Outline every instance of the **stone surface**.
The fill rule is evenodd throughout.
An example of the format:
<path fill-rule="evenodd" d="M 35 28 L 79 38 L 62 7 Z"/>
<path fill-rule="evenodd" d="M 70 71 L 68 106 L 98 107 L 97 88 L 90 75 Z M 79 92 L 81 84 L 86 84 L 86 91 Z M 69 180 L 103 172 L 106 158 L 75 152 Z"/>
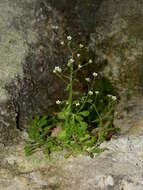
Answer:
<path fill-rule="evenodd" d="M 75 0 L 70 3 L 67 3 L 63 0 L 56 1 L 44 0 L 1 0 L 0 3 L 0 75 L 0 105 L 3 110 L 4 104 L 11 104 L 11 113 L 8 117 L 2 116 L 2 123 L 5 123 L 4 128 L 7 129 L 4 133 L 8 133 L 7 127 L 11 122 L 11 117 L 15 123 L 11 128 L 15 130 L 16 126 L 19 129 L 25 128 L 29 123 L 30 118 L 38 114 L 44 115 L 54 110 L 53 106 L 57 98 L 63 97 L 64 92 L 62 92 L 63 84 L 53 77 L 52 70 L 56 65 L 63 66 L 67 61 L 67 50 L 60 45 L 60 41 L 66 39 L 66 35 L 72 35 L 78 41 L 87 39 L 92 28 L 92 22 L 94 21 L 95 15 L 94 10 L 97 10 L 101 2 L 98 0 L 96 4 L 93 0 L 87 1 L 79 1 Z M 4 110 L 1 112 L 8 112 L 6 105 Z M 0 132 L 3 128 L 1 124 L 0 126 Z M 8 142 L 6 138 L 4 143 Z M 92 20 L 88 19 L 92 16 Z"/>
<path fill-rule="evenodd" d="M 51 161 L 46 160 L 43 155 L 41 151 L 36 153 L 30 157 L 26 158 L 24 154 L 24 145 L 22 142 L 18 145 L 11 147 L 1 147 L 0 160 L 0 189 L 7 190 L 36 190 L 78 190 L 108 190 L 112 189 L 117 190 L 143 190 L 143 169 L 143 148 L 142 146 L 143 136 L 125 136 L 117 139 L 112 139 L 110 142 L 106 142 L 100 146 L 108 149 L 99 155 L 96 155 L 92 160 L 90 157 L 79 155 L 77 158 L 71 157 L 66 160 L 62 157 L 62 154 L 54 154 Z"/>
<path fill-rule="evenodd" d="M 59 87 L 61 89 L 60 83 L 53 79 L 53 75 L 50 74 L 55 65 L 61 64 L 64 60 L 63 56 L 66 51 L 59 48 L 60 41 L 63 37 L 63 24 L 62 18 L 57 11 L 48 6 L 46 2 L 34 0 L 1 0 L 0 3 L 0 71 L 0 115 L 1 119 L 0 124 L 0 139 L 4 144 L 9 142 L 8 137 L 10 138 L 9 131 L 13 130 L 13 137 L 17 136 L 16 128 L 20 129 L 23 126 L 28 124 L 30 118 L 36 114 L 46 114 L 57 97 L 56 91 L 59 91 Z M 61 96 L 60 92 L 57 96 Z M 10 109 L 6 108 L 10 106 Z"/>
<path fill-rule="evenodd" d="M 86 190 L 143 190 L 143 149 L 142 145 L 143 139 L 143 103 L 142 96 L 135 96 L 135 91 L 142 92 L 142 83 L 143 75 L 142 71 L 143 41 L 142 33 L 143 7 L 143 0 L 137 0 L 124 1 L 120 0 L 84 0 L 74 0 L 70 3 L 64 0 L 0 0 L 0 189 L 5 190 Z M 51 73 L 55 65 L 65 66 L 67 53 L 65 49 L 61 49 L 60 41 L 66 38 L 67 34 L 71 34 L 78 43 L 81 39 L 87 43 L 90 37 L 90 46 L 92 53 L 96 53 L 96 63 L 102 74 L 110 78 L 118 88 L 121 99 L 116 111 L 114 123 L 116 127 L 121 127 L 121 136 L 114 138 L 109 142 L 106 142 L 100 146 L 108 149 L 93 159 L 86 156 L 71 157 L 64 161 L 62 153 L 54 154 L 52 161 L 46 160 L 40 150 L 35 154 L 27 159 L 24 154 L 24 140 L 18 141 L 19 133 L 19 129 L 26 127 L 29 122 L 30 117 L 36 114 L 46 114 L 52 107 L 56 99 L 63 96 L 63 93 L 59 93 L 63 87 L 58 80 L 54 79 Z M 22 136 L 25 140 L 26 133 Z M 4 146 L 11 143 L 11 146 Z"/>
<path fill-rule="evenodd" d="M 120 0 L 116 1 L 112 0 L 105 1 L 102 1 L 101 5 L 97 12 L 96 17 L 96 22 L 95 31 L 90 35 L 91 41 L 91 46 L 95 51 L 97 55 L 98 59 L 99 67 L 103 68 L 103 74 L 110 78 L 114 83 L 119 90 L 119 93 L 124 92 L 129 90 L 141 92 L 142 94 L 143 84 L 142 86 L 143 72 L 142 64 L 143 50 L 143 43 L 142 32 L 143 24 L 142 26 L 143 13 L 142 9 L 143 5 L 143 0 L 136 0 L 124 1 Z"/>
<path fill-rule="evenodd" d="M 142 96 L 137 96 L 130 99 L 123 97 L 122 98 L 117 106 L 114 119 L 114 124 L 115 126 L 120 128 L 121 130 L 121 134 L 123 135 L 127 134 L 138 135 L 143 135 L 143 101 Z"/>

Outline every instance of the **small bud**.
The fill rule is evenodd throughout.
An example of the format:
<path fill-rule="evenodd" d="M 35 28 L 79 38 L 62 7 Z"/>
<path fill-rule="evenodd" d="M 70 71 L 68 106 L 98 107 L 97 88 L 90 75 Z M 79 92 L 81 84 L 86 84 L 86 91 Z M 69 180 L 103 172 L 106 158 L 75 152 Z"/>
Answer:
<path fill-rule="evenodd" d="M 63 46 L 64 45 L 64 41 L 62 41 L 59 43 Z"/>
<path fill-rule="evenodd" d="M 88 82 L 90 82 L 90 78 L 86 78 L 84 79 Z"/>
<path fill-rule="evenodd" d="M 79 47 L 82 48 L 85 46 L 83 44 L 79 44 Z"/>
<path fill-rule="evenodd" d="M 93 60 L 91 59 L 89 59 L 89 63 L 93 63 Z"/>
<path fill-rule="evenodd" d="M 79 52 L 77 55 L 78 59 L 80 56 Z"/>
<path fill-rule="evenodd" d="M 79 69 L 83 67 L 79 64 L 78 67 Z"/>

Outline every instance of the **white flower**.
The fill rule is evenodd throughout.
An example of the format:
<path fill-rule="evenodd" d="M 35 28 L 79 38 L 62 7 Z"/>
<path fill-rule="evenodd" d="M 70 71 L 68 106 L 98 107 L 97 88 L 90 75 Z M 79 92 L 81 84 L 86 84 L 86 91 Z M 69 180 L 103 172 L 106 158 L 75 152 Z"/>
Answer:
<path fill-rule="evenodd" d="M 116 96 L 112 96 L 112 100 L 115 101 L 117 100 L 117 97 Z"/>
<path fill-rule="evenodd" d="M 95 94 L 98 95 L 99 93 L 99 91 L 95 91 Z"/>
<path fill-rule="evenodd" d="M 78 52 L 77 57 L 80 57 L 80 54 Z"/>
<path fill-rule="evenodd" d="M 74 105 L 79 106 L 81 104 L 78 102 Z"/>
<path fill-rule="evenodd" d="M 60 44 L 63 45 L 64 45 L 64 41 L 61 41 Z"/>
<path fill-rule="evenodd" d="M 117 97 L 109 94 L 107 96 L 110 98 L 114 101 L 118 100 L 117 99 Z"/>
<path fill-rule="evenodd" d="M 85 46 L 83 44 L 79 44 L 79 47 L 82 48 Z"/>
<path fill-rule="evenodd" d="M 79 64 L 78 67 L 79 69 L 83 67 Z"/>
<path fill-rule="evenodd" d="M 94 72 L 93 75 L 95 77 L 99 76 L 98 75 L 98 73 Z"/>
<path fill-rule="evenodd" d="M 74 59 L 72 58 L 68 60 L 68 64 L 67 64 L 70 68 L 71 65 L 74 61 Z"/>
<path fill-rule="evenodd" d="M 90 82 L 90 78 L 86 78 L 84 79 L 88 82 Z"/>
<path fill-rule="evenodd" d="M 73 63 L 74 61 L 74 59 L 72 58 L 68 60 L 70 61 L 68 62 Z"/>
<path fill-rule="evenodd" d="M 90 58 L 88 62 L 90 63 L 93 63 L 93 60 L 91 59 Z"/>
<path fill-rule="evenodd" d="M 67 40 L 71 41 L 72 39 L 72 37 L 71 36 L 67 36 Z"/>
<path fill-rule="evenodd" d="M 88 92 L 89 95 L 93 95 L 93 92 L 91 91 Z"/>
<path fill-rule="evenodd" d="M 62 71 L 62 70 L 59 66 L 55 66 L 54 71 L 53 69 L 53 73 L 59 72 L 60 74 Z"/>
<path fill-rule="evenodd" d="M 58 100 L 57 99 L 56 104 L 60 105 L 58 104 L 61 104 L 61 102 L 62 101 Z"/>

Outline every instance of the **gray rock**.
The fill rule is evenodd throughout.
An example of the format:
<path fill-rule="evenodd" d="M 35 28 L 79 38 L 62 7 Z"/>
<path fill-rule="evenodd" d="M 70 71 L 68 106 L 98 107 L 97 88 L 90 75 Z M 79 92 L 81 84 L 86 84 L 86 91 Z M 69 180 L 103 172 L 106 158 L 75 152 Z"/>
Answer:
<path fill-rule="evenodd" d="M 135 190 L 133 189 L 142 190 L 143 188 L 143 184 L 142 180 L 143 172 L 143 148 L 142 146 L 143 136 L 131 136 L 129 137 L 125 136 L 117 139 L 113 139 L 109 142 L 104 142 L 101 146 L 102 148 L 106 148 L 107 150 L 100 154 L 95 155 L 93 159 L 89 157 L 81 155 L 75 158 L 71 157 L 66 160 L 58 154 L 62 155 L 62 153 L 57 153 L 52 156 L 52 161 L 47 161 L 41 151 L 39 151 L 30 157 L 25 157 L 24 152 L 24 146 L 23 142 L 19 143 L 19 144 L 12 147 L 8 147 L 0 153 L 0 189 L 7 190 L 9 189 L 14 190 L 20 190 L 18 189 L 27 190 L 43 189 L 54 190 L 52 189 L 61 190 L 103 190 Z"/>
<path fill-rule="evenodd" d="M 140 1 L 136 0 L 124 1 L 120 0 L 116 1 L 112 0 L 107 0 L 109 1 L 104 0 L 101 5 L 97 12 L 96 17 L 96 25 L 95 29 L 96 31 L 91 34 L 91 47 L 96 53 L 98 58 L 97 59 L 100 68 L 104 68 L 102 73 L 106 76 L 111 79 L 111 80 L 119 90 L 119 93 L 122 94 L 122 92 L 127 92 L 130 90 L 134 92 L 136 91 L 142 93 L 143 87 L 142 83 L 143 77 L 142 59 L 143 55 L 143 45 L 142 30 L 143 26 L 142 24 L 143 16 L 143 12 L 142 10 L 143 4 L 142 0 Z"/>
<path fill-rule="evenodd" d="M 42 0 L 1 0 L 0 3 L 0 104 L 11 104 L 11 112 L 9 112 L 9 117 L 3 115 L 3 124 L 0 123 L 0 131 L 4 130 L 7 134 L 10 128 L 11 118 L 14 122 L 11 128 L 14 132 L 17 129 L 27 128 L 27 127 L 31 118 L 36 115 L 43 115 L 55 110 L 54 106 L 56 99 L 64 96 L 66 92 L 62 92 L 63 84 L 59 82 L 59 80 L 54 77 L 52 73 L 53 68 L 57 65 L 64 67 L 67 61 L 67 51 L 65 48 L 61 48 L 60 41 L 66 38 L 66 35 L 71 35 L 76 38 L 77 43 L 82 40 L 86 41 L 89 36 L 89 31 L 93 30 L 92 25 L 95 19 L 95 12 L 99 7 L 101 3 L 101 0 L 84 2 L 75 0 L 70 3 L 67 3 L 63 0 L 58 1 Z M 4 110 L 1 112 L 8 112 L 6 105 Z M 2 141 L 8 142 L 6 136 Z"/>
<path fill-rule="evenodd" d="M 48 4 L 42 1 L 32 0 L 2 0 L 0 3 L 0 118 L 1 116 L 0 125 L 0 141 L 6 144 L 10 141 L 7 140 L 8 135 L 10 139 L 9 131 L 13 130 L 13 136 L 17 135 L 16 128 L 20 129 L 22 127 L 28 124 L 31 117 L 36 114 L 47 114 L 55 99 L 62 94 L 60 92 L 57 96 L 57 93 L 62 87 L 58 81 L 53 79 L 52 70 L 55 65 L 61 65 L 64 61 L 65 50 L 60 50 L 60 41 L 63 37 L 63 20 L 56 10 L 52 9 Z"/>

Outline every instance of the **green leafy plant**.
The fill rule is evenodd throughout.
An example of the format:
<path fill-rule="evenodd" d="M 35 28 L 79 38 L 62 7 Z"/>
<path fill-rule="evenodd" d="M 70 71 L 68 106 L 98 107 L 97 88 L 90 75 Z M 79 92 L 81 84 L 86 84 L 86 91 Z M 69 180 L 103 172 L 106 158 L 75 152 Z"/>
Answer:
<path fill-rule="evenodd" d="M 64 70 L 57 66 L 54 68 L 53 73 L 63 81 L 68 97 L 67 99 L 63 100 L 57 100 L 56 103 L 59 107 L 59 112 L 55 114 L 53 112 L 52 116 L 39 116 L 34 119 L 31 124 L 28 131 L 29 137 L 26 144 L 25 149 L 26 155 L 30 155 L 40 148 L 43 150 L 48 158 L 51 152 L 65 149 L 67 152 L 66 157 L 80 153 L 85 153 L 91 156 L 102 151 L 104 151 L 98 147 L 105 140 L 109 140 L 118 130 L 113 125 L 113 116 L 114 110 L 117 100 L 112 86 L 110 82 L 106 79 L 95 72 L 90 73 L 90 77 L 86 75 L 86 71 L 90 69 L 88 68 L 93 66 L 93 60 L 89 56 L 88 49 L 81 44 L 80 43 L 78 48 L 74 49 L 72 43 L 72 37 L 67 35 L 67 44 L 65 44 L 62 40 L 61 45 L 63 46 L 67 45 L 68 50 L 69 50 L 70 56 L 67 62 L 67 65 Z M 83 84 L 84 82 L 84 88 L 76 88 L 80 83 Z M 86 57 L 82 56 L 86 54 Z"/>

